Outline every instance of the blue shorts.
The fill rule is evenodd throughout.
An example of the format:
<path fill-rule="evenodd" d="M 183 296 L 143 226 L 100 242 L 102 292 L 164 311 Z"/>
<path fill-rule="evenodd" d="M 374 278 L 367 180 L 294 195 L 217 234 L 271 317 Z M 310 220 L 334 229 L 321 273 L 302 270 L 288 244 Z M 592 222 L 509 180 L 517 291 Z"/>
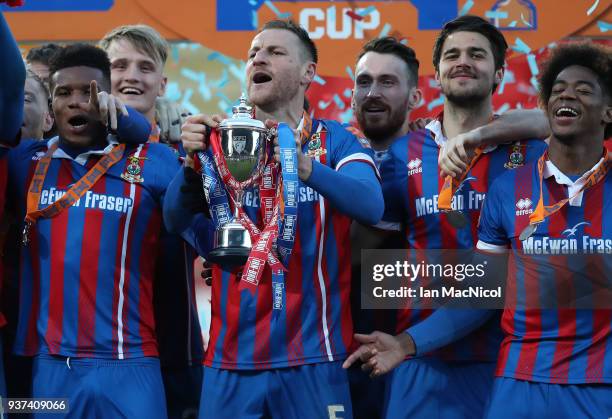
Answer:
<path fill-rule="evenodd" d="M 203 377 L 203 365 L 196 365 L 177 368 L 162 368 L 162 375 L 166 397 L 168 416 L 169 419 L 182 419 L 186 418 L 197 417 L 199 408 Z"/>
<path fill-rule="evenodd" d="M 427 357 L 408 360 L 401 363 L 396 369 L 391 372 L 387 382 L 384 413 L 387 418 L 439 419 L 448 418 L 478 418 L 482 417 L 493 384 L 495 363 L 455 362 L 445 362 L 436 358 Z"/>
<path fill-rule="evenodd" d="M 502 377 L 497 377 L 494 381 L 492 396 L 485 415 L 486 419 L 495 419 L 510 418 L 514 419 L 529 418 L 553 418 L 557 419 L 592 418 L 602 418 L 606 419 L 612 417 L 612 384 L 605 384 L 565 385 L 525 381 Z"/>
<path fill-rule="evenodd" d="M 161 419 L 167 417 L 165 400 L 159 362 L 157 358 L 140 358 L 124 360 L 111 360 L 71 358 L 43 355 L 34 358 L 32 398 L 68 398 L 69 411 L 67 415 L 52 415 L 45 413 L 32 415 L 42 419 L 55 417 L 78 418 L 123 418 Z"/>
<path fill-rule="evenodd" d="M 287 419 L 298 418 L 320 418 L 345 419 L 352 418 L 352 410 L 347 375 L 340 362 L 331 362 L 260 371 L 242 370 L 224 370 L 213 368 L 205 368 L 199 418 L 219 419 L 228 418 L 232 419 L 257 418 L 266 417 Z"/>
<path fill-rule="evenodd" d="M 385 392 L 385 383 L 387 375 L 373 379 L 369 377 L 369 373 L 362 371 L 360 366 L 356 365 L 347 370 L 349 381 L 354 418 L 357 419 L 375 419 L 382 418 Z"/>

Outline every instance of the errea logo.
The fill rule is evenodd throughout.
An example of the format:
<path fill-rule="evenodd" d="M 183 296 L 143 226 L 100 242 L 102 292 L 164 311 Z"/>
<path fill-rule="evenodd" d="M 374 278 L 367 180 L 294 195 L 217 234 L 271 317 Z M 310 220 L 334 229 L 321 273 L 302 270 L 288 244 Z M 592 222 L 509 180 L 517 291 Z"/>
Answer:
<path fill-rule="evenodd" d="M 408 172 L 408 176 L 411 176 L 417 173 L 422 173 L 422 160 L 418 158 L 411 160 L 407 163 Z"/>
<path fill-rule="evenodd" d="M 529 198 L 522 198 L 517 201 L 516 206 L 517 207 L 516 216 L 527 215 L 533 213 L 533 208 L 531 208 L 533 203 Z"/>

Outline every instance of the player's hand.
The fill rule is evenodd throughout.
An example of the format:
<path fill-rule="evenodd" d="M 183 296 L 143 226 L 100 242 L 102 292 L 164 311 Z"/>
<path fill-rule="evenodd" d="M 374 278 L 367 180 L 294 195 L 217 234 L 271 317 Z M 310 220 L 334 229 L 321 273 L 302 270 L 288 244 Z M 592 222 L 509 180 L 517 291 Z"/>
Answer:
<path fill-rule="evenodd" d="M 210 130 L 218 127 L 219 123 L 223 120 L 223 116 L 217 115 L 210 116 L 203 114 L 188 116 L 181 128 L 181 139 L 184 150 L 187 153 L 185 162 L 186 166 L 193 167 L 193 159 L 196 152 L 202 151 L 207 149 L 210 135 Z"/>
<path fill-rule="evenodd" d="M 82 104 L 81 108 L 92 114 L 94 119 L 99 121 L 104 125 L 114 131 L 117 129 L 118 112 L 122 113 L 126 117 L 129 115 L 126 107 L 120 99 L 106 92 L 99 92 L 96 80 L 92 80 L 90 83 L 90 96 L 87 104 Z"/>
<path fill-rule="evenodd" d="M 181 127 L 185 122 L 186 118 L 191 115 L 189 112 L 183 109 L 177 104 L 165 98 L 156 98 L 156 114 L 155 118 L 160 131 L 160 140 L 164 142 L 173 143 L 177 143 L 181 141 Z"/>
<path fill-rule="evenodd" d="M 298 163 L 298 175 L 301 181 L 306 181 L 312 172 L 312 159 L 303 153 L 302 150 L 301 138 L 300 133 L 296 130 L 292 129 L 295 141 Z M 275 160 L 280 164 L 282 164 L 281 160 L 279 139 L 278 135 L 273 138 Z M 266 120 L 265 123 L 267 128 L 269 128 L 276 125 L 276 121 L 272 120 Z"/>
<path fill-rule="evenodd" d="M 361 345 L 354 353 L 349 356 L 343 364 L 343 368 L 348 368 L 357 361 L 359 360 L 363 363 L 361 367 L 362 371 L 369 372 L 372 378 L 380 376 L 389 372 L 403 361 L 406 357 L 415 353 L 414 343 L 411 337 L 406 333 L 402 333 L 396 336 L 394 336 L 378 331 L 368 334 L 355 334 L 354 337 Z"/>
<path fill-rule="evenodd" d="M 460 177 L 465 171 L 474 155 L 476 148 L 481 144 L 481 137 L 478 129 L 476 129 L 457 136 L 448 140 L 440 152 L 438 161 L 441 177 L 450 176 L 454 178 Z"/>
<path fill-rule="evenodd" d="M 409 122 L 409 131 L 412 132 L 420 130 L 425 128 L 432 120 L 432 118 L 416 118 L 418 119 Z"/>

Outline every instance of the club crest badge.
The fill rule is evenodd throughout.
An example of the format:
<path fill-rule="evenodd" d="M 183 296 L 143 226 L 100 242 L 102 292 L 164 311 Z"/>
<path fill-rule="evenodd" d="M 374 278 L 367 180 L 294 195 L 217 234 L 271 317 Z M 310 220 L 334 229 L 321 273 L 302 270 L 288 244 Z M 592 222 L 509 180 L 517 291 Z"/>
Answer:
<path fill-rule="evenodd" d="M 322 147 L 322 143 L 320 137 L 320 133 L 314 133 L 308 143 L 307 149 L 308 147 L 307 155 L 310 157 L 317 157 L 326 154 L 327 151 Z"/>
<path fill-rule="evenodd" d="M 509 161 L 504 164 L 505 169 L 514 169 L 518 167 L 523 166 L 525 158 L 522 148 L 520 144 L 514 144 L 512 147 L 512 151 L 509 157 Z"/>
<path fill-rule="evenodd" d="M 245 150 L 247 141 L 247 137 L 245 136 L 233 136 L 232 140 L 233 144 L 234 151 L 238 154 L 242 154 Z"/>
<path fill-rule="evenodd" d="M 119 176 L 123 179 L 130 183 L 142 183 L 144 180 L 142 176 L 142 165 L 146 157 L 139 157 L 132 155 L 127 158 L 128 163 L 126 167 L 124 172 Z"/>

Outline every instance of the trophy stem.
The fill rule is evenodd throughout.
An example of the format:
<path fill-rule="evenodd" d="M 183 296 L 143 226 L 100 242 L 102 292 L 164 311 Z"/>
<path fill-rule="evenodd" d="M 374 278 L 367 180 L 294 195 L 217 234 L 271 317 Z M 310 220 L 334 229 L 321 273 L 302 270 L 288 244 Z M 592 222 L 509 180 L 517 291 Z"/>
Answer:
<path fill-rule="evenodd" d="M 235 199 L 234 218 L 237 220 L 239 216 L 239 209 L 241 209 L 244 192 L 245 191 L 241 188 L 235 190 L 236 200 Z"/>

